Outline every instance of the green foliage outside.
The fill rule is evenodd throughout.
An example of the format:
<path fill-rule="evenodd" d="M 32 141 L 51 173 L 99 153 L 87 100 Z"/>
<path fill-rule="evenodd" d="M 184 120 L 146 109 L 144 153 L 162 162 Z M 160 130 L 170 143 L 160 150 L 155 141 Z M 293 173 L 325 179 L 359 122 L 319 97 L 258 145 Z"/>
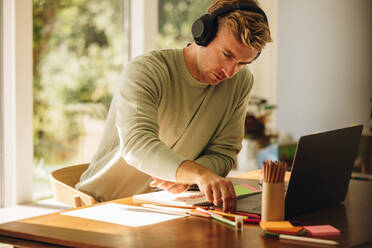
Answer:
<path fill-rule="evenodd" d="M 49 172 L 57 167 L 82 161 L 77 161 L 81 139 L 84 135 L 83 120 L 86 116 L 95 119 L 105 120 L 117 81 L 128 56 L 128 35 L 124 29 L 129 26 L 124 17 L 126 3 L 133 0 L 33 0 L 33 95 L 34 163 L 36 167 L 34 171 L 34 199 L 49 198 L 51 194 L 48 178 Z M 177 48 L 184 47 L 188 42 L 192 42 L 191 26 L 195 19 L 202 15 L 206 7 L 210 4 L 211 0 L 159 0 L 159 31 L 157 43 L 159 48 Z M 96 150 L 96 146 L 88 149 Z"/>
<path fill-rule="evenodd" d="M 129 0 L 33 0 L 33 55 L 34 69 L 33 73 L 34 115 L 33 123 L 34 133 L 34 161 L 36 165 L 41 161 L 46 164 L 60 165 L 70 163 L 72 158 L 76 155 L 78 140 L 81 135 L 81 115 L 89 115 L 95 118 L 105 119 L 115 86 L 117 77 L 120 73 L 128 51 L 126 43 L 127 34 L 124 33 L 124 2 Z M 159 25 L 158 48 L 167 48 L 184 47 L 187 43 L 192 41 L 191 26 L 194 20 L 203 14 L 206 7 L 210 4 L 211 0 L 159 0 Z"/>
<path fill-rule="evenodd" d="M 193 22 L 198 18 L 204 14 L 206 9 L 212 1 L 210 0 L 159 0 L 159 21 L 158 46 L 160 48 L 180 48 L 185 47 L 188 43 L 193 41 L 191 33 L 191 27 Z"/>
<path fill-rule="evenodd" d="M 85 114 L 104 119 L 111 100 L 113 89 L 124 62 L 126 51 L 123 23 L 123 1 L 111 0 L 33 0 L 33 51 L 34 69 L 33 73 L 34 115 L 33 121 L 34 133 L 34 156 L 35 164 L 42 160 L 47 164 L 64 164 L 74 157 L 78 140 L 81 131 L 80 116 Z"/>

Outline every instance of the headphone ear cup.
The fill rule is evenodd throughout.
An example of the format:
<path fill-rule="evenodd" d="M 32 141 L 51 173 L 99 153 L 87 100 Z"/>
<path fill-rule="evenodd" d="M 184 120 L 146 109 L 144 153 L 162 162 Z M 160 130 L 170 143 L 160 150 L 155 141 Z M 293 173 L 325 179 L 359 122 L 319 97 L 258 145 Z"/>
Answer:
<path fill-rule="evenodd" d="M 215 29 L 213 26 L 213 19 L 210 14 L 205 14 L 199 18 L 193 23 L 192 28 L 192 34 L 196 44 L 203 46 L 207 46 L 211 40 L 211 35 L 213 38 L 213 33 L 215 33 Z"/>

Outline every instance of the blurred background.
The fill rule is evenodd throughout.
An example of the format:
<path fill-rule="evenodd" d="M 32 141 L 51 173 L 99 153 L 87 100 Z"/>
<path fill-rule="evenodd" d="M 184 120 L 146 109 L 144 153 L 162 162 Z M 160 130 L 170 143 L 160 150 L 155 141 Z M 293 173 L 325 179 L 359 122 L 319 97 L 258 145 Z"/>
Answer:
<path fill-rule="evenodd" d="M 182 48 L 192 41 L 190 30 L 193 21 L 201 15 L 212 0 L 33 0 L 33 165 L 33 200 L 47 199 L 52 196 L 48 175 L 55 169 L 69 165 L 89 162 L 97 147 L 118 77 L 125 63 L 142 51 L 160 48 Z M 296 147 L 296 141 L 302 135 L 359 124 L 364 124 L 363 136 L 354 170 L 371 174 L 372 77 L 372 0 L 259 0 L 260 4 L 267 13 L 274 42 L 266 47 L 259 59 L 249 67 L 255 75 L 255 82 L 247 112 L 245 137 L 235 170 L 239 172 L 258 169 L 263 159 L 281 159 L 290 162 Z M 139 24 L 135 20 L 139 3 L 143 4 L 141 9 L 149 20 Z M 136 35 L 144 38 L 143 48 L 137 50 Z"/>

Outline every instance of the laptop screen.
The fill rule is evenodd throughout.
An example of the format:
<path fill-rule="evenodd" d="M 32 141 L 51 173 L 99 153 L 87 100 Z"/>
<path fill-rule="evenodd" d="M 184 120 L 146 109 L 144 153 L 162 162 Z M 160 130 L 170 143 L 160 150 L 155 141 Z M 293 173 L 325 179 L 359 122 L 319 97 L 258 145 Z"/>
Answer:
<path fill-rule="evenodd" d="M 302 136 L 299 140 L 292 167 L 292 171 L 286 195 L 285 206 L 286 218 L 302 213 L 309 212 L 329 206 L 337 204 L 344 201 L 348 187 L 350 178 L 360 139 L 363 126 L 359 125 L 325 132 Z"/>

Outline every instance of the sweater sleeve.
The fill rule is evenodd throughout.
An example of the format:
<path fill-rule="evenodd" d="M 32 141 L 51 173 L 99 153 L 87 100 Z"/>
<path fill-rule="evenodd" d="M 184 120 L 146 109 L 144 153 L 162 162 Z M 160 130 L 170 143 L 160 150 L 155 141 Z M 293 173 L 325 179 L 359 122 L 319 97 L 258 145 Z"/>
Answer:
<path fill-rule="evenodd" d="M 178 166 L 186 159 L 170 149 L 159 139 L 157 112 L 162 90 L 161 84 L 162 80 L 169 80 L 165 68 L 161 66 L 161 61 L 155 61 L 160 58 L 150 57 L 137 59 L 126 66 L 119 85 L 116 97 L 116 103 L 117 115 L 116 126 L 118 130 L 120 141 L 121 155 L 126 162 L 146 174 L 170 181 L 176 181 L 176 173 Z"/>
<path fill-rule="evenodd" d="M 236 162 L 237 158 L 237 154 L 241 148 L 241 143 L 244 136 L 244 125 L 247 103 L 248 105 L 248 96 L 253 84 L 253 76 L 247 69 L 246 72 L 239 80 L 245 81 L 244 86 L 241 91 L 236 94 L 236 100 L 230 116 L 229 120 L 221 126 L 215 137 L 211 142 L 204 150 L 202 154 L 196 159 L 196 162 L 210 169 L 217 174 L 221 176 L 226 176 Z"/>

